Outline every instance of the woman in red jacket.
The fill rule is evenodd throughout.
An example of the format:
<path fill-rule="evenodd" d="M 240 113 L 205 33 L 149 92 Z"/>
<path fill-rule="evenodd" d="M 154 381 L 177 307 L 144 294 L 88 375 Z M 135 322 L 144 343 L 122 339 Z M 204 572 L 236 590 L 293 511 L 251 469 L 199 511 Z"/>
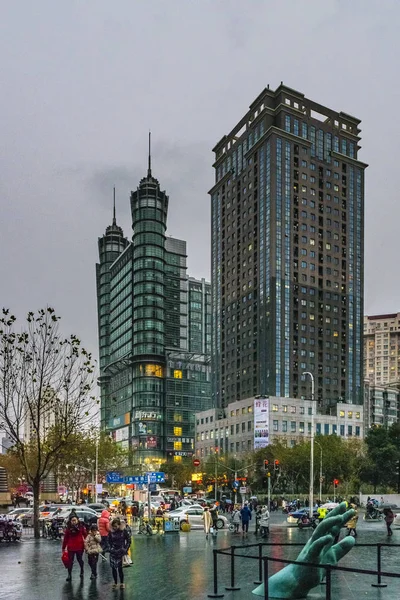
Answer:
<path fill-rule="evenodd" d="M 80 577 L 83 578 L 84 574 L 83 551 L 84 553 L 84 541 L 87 535 L 87 531 L 84 525 L 80 522 L 76 516 L 70 516 L 64 535 L 62 547 L 62 551 L 67 550 L 69 557 L 69 564 L 67 581 L 71 581 L 73 564 L 75 555 L 80 566 Z"/>

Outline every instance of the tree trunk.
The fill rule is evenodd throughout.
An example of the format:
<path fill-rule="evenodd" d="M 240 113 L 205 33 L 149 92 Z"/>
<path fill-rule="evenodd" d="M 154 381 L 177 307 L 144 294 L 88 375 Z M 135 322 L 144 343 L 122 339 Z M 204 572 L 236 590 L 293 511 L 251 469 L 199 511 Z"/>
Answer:
<path fill-rule="evenodd" d="M 39 516 L 40 494 L 40 480 L 35 479 L 32 486 L 33 490 L 33 502 L 34 520 L 33 518 L 34 526 L 34 536 L 36 539 L 40 538 L 40 527 Z"/>

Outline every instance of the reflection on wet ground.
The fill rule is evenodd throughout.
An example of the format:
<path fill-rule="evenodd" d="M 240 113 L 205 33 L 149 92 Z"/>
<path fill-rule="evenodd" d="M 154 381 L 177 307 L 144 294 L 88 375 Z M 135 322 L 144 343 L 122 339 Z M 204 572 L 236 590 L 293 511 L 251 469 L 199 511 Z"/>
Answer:
<path fill-rule="evenodd" d="M 45 540 L 26 539 L 20 544 L 0 544 L 0 557 L 1 573 L 0 600 L 104 600 L 121 598 L 140 600 L 204 600 L 212 586 L 212 548 L 228 547 L 232 544 L 244 546 L 240 552 L 255 555 L 257 551 L 246 546 L 258 540 L 251 531 L 247 538 L 224 531 L 218 533 L 217 539 L 206 540 L 203 532 L 193 531 L 189 533 L 148 536 L 134 535 L 132 545 L 133 566 L 125 569 L 126 590 L 112 590 L 111 570 L 108 563 L 99 563 L 99 578 L 94 582 L 90 581 L 90 570 L 86 563 L 84 581 L 80 582 L 78 569 L 74 568 L 72 584 L 65 582 L 66 572 L 62 564 L 60 542 Z M 333 596 L 335 600 L 359 599 L 361 594 L 366 599 L 390 600 L 400 597 L 400 580 L 385 580 L 389 587 L 382 589 L 372 588 L 373 578 L 362 575 L 337 573 L 333 575 L 334 589 Z M 255 598 L 251 593 L 258 575 L 257 561 L 238 558 L 236 566 L 236 581 L 241 587 L 240 591 L 228 592 L 223 589 L 225 585 L 229 585 L 230 561 L 229 557 L 218 557 L 220 589 L 224 592 L 226 600 L 241 600 Z M 276 544 L 269 552 L 271 556 L 293 558 L 297 556 L 300 548 L 284 548 L 280 544 L 288 542 L 306 542 L 312 532 L 287 527 L 283 514 L 273 514 L 270 540 Z M 360 548 L 353 550 L 340 564 L 352 567 L 376 569 L 376 549 Z M 366 543 L 387 542 L 383 523 L 365 523 L 360 518 L 357 541 Z M 383 550 L 382 569 L 400 573 L 400 548 L 385 549 Z M 310 598 L 325 598 L 325 592 L 323 587 L 310 594 Z M 400 543 L 400 530 L 396 531 L 390 540 L 394 543 Z"/>

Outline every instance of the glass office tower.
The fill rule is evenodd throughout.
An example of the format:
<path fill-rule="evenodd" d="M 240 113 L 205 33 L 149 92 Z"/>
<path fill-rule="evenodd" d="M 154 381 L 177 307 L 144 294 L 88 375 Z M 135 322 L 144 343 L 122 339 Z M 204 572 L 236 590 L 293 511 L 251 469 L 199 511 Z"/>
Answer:
<path fill-rule="evenodd" d="M 211 406 L 210 362 L 209 356 L 189 354 L 188 281 L 186 270 L 186 242 L 166 236 L 169 198 L 161 189 L 158 180 L 153 177 L 149 160 L 148 174 L 141 181 L 136 191 L 131 193 L 132 241 L 128 242 L 115 219 L 99 242 L 99 263 L 96 267 L 99 322 L 100 376 L 102 426 L 127 450 L 131 450 L 130 461 L 139 470 L 156 469 L 166 458 L 180 460 L 185 456 L 191 456 L 194 449 L 194 412 Z"/>

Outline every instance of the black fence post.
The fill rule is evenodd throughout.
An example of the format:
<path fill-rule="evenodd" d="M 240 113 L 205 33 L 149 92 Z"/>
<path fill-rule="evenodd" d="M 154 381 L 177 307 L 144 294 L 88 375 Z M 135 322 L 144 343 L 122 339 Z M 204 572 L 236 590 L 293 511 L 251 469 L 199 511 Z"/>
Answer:
<path fill-rule="evenodd" d="M 254 581 L 254 584 L 260 585 L 262 583 L 263 571 L 263 567 L 262 552 L 263 544 L 261 543 L 259 544 L 258 545 L 258 553 L 259 561 L 258 559 L 259 575 L 259 579 L 256 581 Z"/>
<path fill-rule="evenodd" d="M 387 584 L 383 584 L 381 581 L 381 544 L 377 542 L 377 569 L 378 573 L 377 578 L 377 582 L 376 584 L 372 584 L 371 583 L 372 587 L 376 587 L 380 588 L 383 587 L 387 587 Z"/>
<path fill-rule="evenodd" d="M 237 586 L 235 586 L 235 552 L 236 548 L 235 546 L 231 546 L 231 577 L 230 586 L 225 586 L 225 589 L 229 591 L 233 591 L 240 590 L 241 588 Z"/>
<path fill-rule="evenodd" d="M 269 598 L 269 570 L 268 557 L 263 558 L 264 566 L 264 600 L 268 600 Z"/>
<path fill-rule="evenodd" d="M 331 600 L 331 569 L 332 568 L 328 567 L 326 569 L 326 597 L 325 595 L 326 600 Z"/>
<path fill-rule="evenodd" d="M 224 597 L 224 594 L 218 593 L 218 584 L 217 563 L 217 553 L 218 551 L 214 549 L 213 552 L 213 593 L 209 594 L 208 595 L 209 598 L 220 598 Z"/>

